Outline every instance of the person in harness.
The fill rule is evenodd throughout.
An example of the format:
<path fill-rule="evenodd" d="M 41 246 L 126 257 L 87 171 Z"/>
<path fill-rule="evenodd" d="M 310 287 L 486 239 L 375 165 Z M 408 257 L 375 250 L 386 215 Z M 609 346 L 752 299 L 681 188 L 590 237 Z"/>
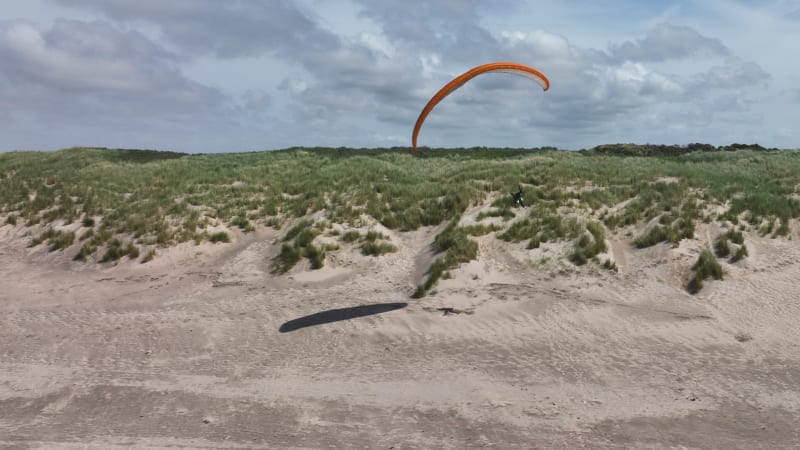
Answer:
<path fill-rule="evenodd" d="M 518 192 L 514 193 L 511 193 L 514 203 L 519 206 L 524 208 L 525 207 L 524 202 L 524 200 L 522 196 L 522 190 L 520 186 Z"/>

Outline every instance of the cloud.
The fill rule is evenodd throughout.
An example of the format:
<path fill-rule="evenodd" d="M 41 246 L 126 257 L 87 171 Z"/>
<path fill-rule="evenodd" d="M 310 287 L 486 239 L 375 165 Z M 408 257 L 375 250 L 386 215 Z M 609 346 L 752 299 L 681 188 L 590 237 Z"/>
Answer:
<path fill-rule="evenodd" d="M 189 57 L 212 55 L 221 59 L 272 53 L 291 58 L 297 54 L 316 54 L 338 48 L 338 37 L 322 28 L 294 3 L 286 0 L 271 0 L 267 2 L 240 0 L 221 1 L 215 0 L 135 0 L 53 0 L 64 6 L 79 8 L 101 13 L 112 20 L 127 24 L 146 23 L 155 25 L 166 40 L 181 50 L 182 55 Z"/>
<path fill-rule="evenodd" d="M 0 96 L 68 97 L 85 106 L 101 98 L 125 98 L 135 104 L 153 103 L 168 110 L 190 109 L 218 104 L 222 101 L 222 95 L 213 89 L 191 81 L 182 75 L 171 54 L 153 43 L 137 32 L 119 30 L 102 21 L 88 22 L 57 20 L 50 29 L 42 29 L 27 21 L 0 22 L 0 58 L 5 62 L 0 68 L 0 76 L 7 84 Z M 27 89 L 13 88 L 15 84 Z"/>
<path fill-rule="evenodd" d="M 800 20 L 800 9 L 797 10 L 792 12 L 785 15 L 784 14 L 784 18 L 791 20 Z"/>
<path fill-rule="evenodd" d="M 592 33 L 603 26 L 586 26 L 586 5 L 538 4 L 549 13 L 524 20 L 505 21 L 517 11 L 533 10 L 510 0 L 489 3 L 476 0 L 351 0 L 338 4 L 333 15 L 320 0 L 222 1 L 212 0 L 43 0 L 100 20 L 60 20 L 42 27 L 30 21 L 1 22 L 0 30 L 0 99 L 7 108 L 4 132 L 16 129 L 21 141 L 36 135 L 36 125 L 52 123 L 68 137 L 93 129 L 96 136 L 161 140 L 190 149 L 216 142 L 244 143 L 249 147 L 305 145 L 378 145 L 408 134 L 424 103 L 444 84 L 471 67 L 488 61 L 509 60 L 532 64 L 549 76 L 552 86 L 548 93 L 524 78 L 492 73 L 475 79 L 441 103 L 430 116 L 421 136 L 426 145 L 498 145 L 547 144 L 580 146 L 588 142 L 669 135 L 670 130 L 681 130 L 677 137 L 701 135 L 746 118 L 755 124 L 761 94 L 779 79 L 769 73 L 775 69 L 752 55 L 743 55 L 735 37 L 700 20 L 688 20 L 677 13 L 640 36 L 622 33 L 651 24 L 653 7 L 637 5 L 637 17 L 648 16 L 645 22 L 608 24 L 620 38 L 602 49 L 585 43 L 606 41 Z M 568 24 L 579 10 L 581 24 Z"/>
<path fill-rule="evenodd" d="M 333 121 L 345 112 L 357 109 L 363 113 L 375 112 L 378 104 L 402 102 L 414 88 L 411 74 L 422 64 L 407 55 L 389 55 L 391 41 L 366 33 L 347 38 L 322 29 L 311 13 L 288 1 L 278 0 L 267 2 L 234 1 L 224 2 L 209 0 L 164 2 L 152 0 L 127 1 L 121 0 L 55 0 L 64 5 L 97 11 L 118 22 L 128 24 L 143 22 L 156 25 L 167 41 L 184 53 L 182 57 L 208 55 L 219 58 L 254 57 L 263 54 L 273 54 L 305 70 L 304 80 L 293 75 L 282 83 L 293 98 L 290 108 L 304 118 L 330 115 Z"/>
<path fill-rule="evenodd" d="M 609 56 L 612 61 L 618 62 L 622 61 L 657 62 L 707 56 L 730 56 L 730 50 L 717 39 L 705 37 L 690 27 L 667 24 L 662 24 L 657 26 L 643 38 L 635 41 L 627 41 L 616 45 L 612 45 L 609 51 Z"/>
<path fill-rule="evenodd" d="M 241 97 L 244 109 L 256 112 L 264 112 L 272 103 L 270 94 L 260 89 L 248 89 Z"/>
<path fill-rule="evenodd" d="M 706 37 L 687 27 L 659 25 L 641 39 L 612 46 L 607 50 L 578 47 L 562 36 L 540 30 L 529 32 L 501 32 L 491 52 L 503 58 L 518 61 L 531 61 L 551 79 L 551 90 L 545 93 L 538 92 L 524 80 L 502 75 L 476 79 L 448 98 L 429 118 L 427 138 L 441 144 L 475 136 L 464 132 L 470 125 L 500 139 L 510 139 L 514 132 L 550 137 L 561 142 L 580 142 L 587 136 L 609 135 L 609 130 L 617 130 L 617 135 L 624 135 L 634 130 L 698 129 L 723 105 L 731 111 L 746 112 L 757 92 L 765 87 L 771 77 L 758 64 L 737 58 L 718 40 Z M 665 71 L 664 63 L 670 60 L 695 59 L 702 55 L 707 57 L 689 67 L 688 73 L 681 75 Z M 440 83 L 444 84 L 453 74 L 443 75 L 439 69 Z M 725 120 L 735 120 L 729 114 Z"/>
<path fill-rule="evenodd" d="M 362 9 L 360 15 L 377 22 L 388 39 L 409 50 L 446 55 L 451 61 L 488 61 L 495 58 L 492 52 L 496 45 L 496 37 L 488 30 L 479 25 L 479 18 L 485 12 L 486 4 L 475 0 L 445 0 L 433 2 L 422 0 L 387 0 L 377 1 L 357 0 Z M 497 0 L 489 8 L 504 8 L 512 6 L 514 2 Z"/>
<path fill-rule="evenodd" d="M 761 87 L 765 86 L 771 78 L 759 65 L 753 62 L 742 61 L 735 58 L 728 58 L 723 65 L 712 66 L 708 71 L 695 74 L 688 85 L 693 92 L 697 93 L 709 90 L 719 90 Z"/>
<path fill-rule="evenodd" d="M 627 116 L 633 121 L 641 111 L 655 104 L 689 102 L 689 94 L 702 97 L 705 85 L 721 83 L 717 89 L 738 88 L 760 72 L 755 65 L 726 66 L 687 78 L 660 72 L 650 65 L 666 61 L 706 57 L 729 58 L 732 52 L 718 40 L 706 36 L 689 27 L 669 24 L 658 25 L 641 38 L 612 45 L 606 50 L 576 47 L 564 36 L 540 30 L 492 32 L 479 24 L 486 5 L 476 0 L 430 2 L 419 0 L 356 1 L 359 15 L 376 23 L 381 34 L 362 32 L 346 37 L 322 28 L 312 12 L 284 0 L 262 4 L 250 2 L 181 1 L 173 2 L 109 0 L 57 0 L 62 4 L 95 10 L 120 23 L 145 22 L 156 25 L 167 42 L 181 50 L 184 55 L 210 55 L 221 58 L 274 54 L 304 70 L 282 81 L 289 116 L 324 135 L 327 129 L 376 120 L 385 126 L 400 127 L 411 124 L 430 95 L 457 74 L 476 64 L 494 60 L 532 61 L 552 78 L 553 90 L 541 96 L 516 81 L 490 76 L 478 78 L 438 107 L 448 114 L 432 117 L 432 125 L 455 129 L 478 115 L 489 115 L 503 108 L 512 117 L 522 117 L 521 126 L 595 131 Z M 265 108 L 275 107 L 275 102 L 259 103 Z M 244 104 L 249 104 L 248 95 L 243 95 Z"/>
<path fill-rule="evenodd" d="M 23 21 L 0 23 L 0 57 L 4 62 L 2 71 L 10 79 L 21 82 L 30 81 L 69 91 L 111 90 L 134 92 L 145 92 L 154 87 L 168 87 L 177 83 L 176 68 L 170 64 L 166 53 L 135 32 L 122 33 L 101 22 L 86 23 L 74 21 L 58 20 L 50 30 L 40 30 L 34 24 Z"/>
<path fill-rule="evenodd" d="M 6 131 L 7 136 L 17 132 L 20 140 L 27 139 L 50 146 L 47 135 L 57 136 L 60 130 L 73 138 L 77 130 L 96 129 L 96 139 L 106 132 L 112 133 L 124 130 L 125 134 L 172 127 L 189 129 L 195 121 L 218 116 L 229 107 L 230 99 L 220 91 L 188 79 L 182 74 L 173 54 L 134 31 L 122 31 L 103 21 L 86 22 L 70 20 L 57 20 L 50 28 L 42 28 L 28 21 L 19 20 L 0 23 L 0 100 L 16 127 Z M 48 133 L 42 133 L 43 127 L 47 127 Z"/>

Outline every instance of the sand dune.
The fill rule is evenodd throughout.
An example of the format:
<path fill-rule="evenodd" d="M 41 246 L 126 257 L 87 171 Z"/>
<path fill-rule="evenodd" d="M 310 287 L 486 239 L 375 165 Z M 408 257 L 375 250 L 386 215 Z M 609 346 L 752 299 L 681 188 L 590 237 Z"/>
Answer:
<path fill-rule="evenodd" d="M 433 257 L 429 247 L 438 229 L 390 234 L 399 251 L 375 259 L 348 248 L 329 254 L 324 270 L 312 271 L 302 264 L 283 276 L 271 273 L 269 259 L 279 251 L 277 230 L 263 230 L 237 237 L 232 245 L 185 245 L 164 251 L 149 265 L 125 260 L 113 266 L 73 263 L 60 256 L 26 248 L 10 226 L 4 226 L 0 250 L 0 446 L 54 448 L 556 448 L 800 448 L 800 281 L 800 249 L 796 230 L 791 240 L 746 236 L 751 257 L 735 265 L 726 264 L 726 280 L 709 282 L 697 296 L 685 292 L 686 268 L 696 257 L 703 240 L 634 251 L 624 239 L 611 239 L 609 255 L 620 267 L 616 274 L 592 264 L 577 268 L 558 256 L 558 247 L 550 247 L 550 262 L 541 262 L 542 254 L 486 236 L 479 237 L 480 258 L 457 269 L 425 299 L 409 298 Z"/>

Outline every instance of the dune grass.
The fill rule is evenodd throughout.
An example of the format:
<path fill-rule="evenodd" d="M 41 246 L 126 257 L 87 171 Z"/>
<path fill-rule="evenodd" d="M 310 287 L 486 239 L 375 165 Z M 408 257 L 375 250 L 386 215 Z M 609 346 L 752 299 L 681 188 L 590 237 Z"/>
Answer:
<path fill-rule="evenodd" d="M 687 287 L 690 293 L 695 294 L 699 292 L 703 286 L 703 281 L 709 278 L 717 280 L 722 280 L 724 274 L 721 266 L 711 250 L 705 247 L 701 252 L 696 263 L 692 268 L 695 271 L 693 276 L 690 280 Z"/>
<path fill-rule="evenodd" d="M 365 215 L 392 230 L 405 231 L 452 221 L 471 207 L 484 203 L 487 196 L 500 194 L 492 210 L 477 218 L 502 217 L 498 238 L 513 242 L 527 241 L 529 249 L 550 241 L 581 239 L 578 248 L 590 249 L 591 233 L 568 212 L 582 212 L 597 217 L 610 232 L 654 221 L 647 234 L 633 239 L 637 247 L 692 238 L 696 221 L 712 219 L 703 211 L 708 204 L 724 208 L 716 219 L 772 237 L 788 235 L 790 222 L 800 217 L 800 153 L 739 145 L 717 148 L 695 144 L 689 147 L 605 146 L 586 151 L 570 152 L 547 149 L 474 149 L 428 150 L 415 154 L 405 148 L 379 150 L 302 148 L 265 152 L 193 155 L 168 152 L 75 148 L 54 152 L 16 152 L 0 154 L 0 223 L 32 229 L 31 245 L 47 244 L 53 251 L 70 249 L 78 259 L 103 259 L 115 239 L 142 250 L 168 246 L 183 242 L 226 242 L 260 227 L 279 227 L 323 210 L 330 222 L 362 226 Z M 68 237 L 40 239 L 40 234 L 55 224 L 79 228 L 71 243 Z M 509 194 L 521 185 L 528 209 L 513 209 Z M 368 254 L 380 253 L 390 247 L 369 245 Z M 230 231 L 210 231 L 223 225 Z"/>

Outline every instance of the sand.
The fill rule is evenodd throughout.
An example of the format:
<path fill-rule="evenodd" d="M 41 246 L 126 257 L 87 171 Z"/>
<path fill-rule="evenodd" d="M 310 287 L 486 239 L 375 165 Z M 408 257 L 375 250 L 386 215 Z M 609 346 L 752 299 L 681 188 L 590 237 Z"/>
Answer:
<path fill-rule="evenodd" d="M 306 262 L 282 276 L 271 274 L 269 260 L 279 249 L 277 230 L 236 235 L 232 244 L 187 244 L 161 252 L 148 265 L 126 259 L 116 264 L 76 263 L 65 254 L 26 248 L 21 229 L 6 225 L 0 232 L 0 448 L 367 448 L 371 449 L 560 448 L 800 448 L 800 237 L 795 230 L 791 240 L 746 235 L 750 256 L 739 264 L 725 264 L 726 279 L 710 282 L 694 297 L 684 289 L 691 264 L 714 229 L 698 228 L 699 240 L 635 250 L 623 239 L 609 240 L 610 254 L 620 272 L 607 272 L 594 263 L 577 269 L 562 258 L 556 244 L 533 251 L 486 236 L 480 237 L 480 258 L 455 270 L 427 298 L 410 299 L 432 257 L 429 247 L 439 227 L 390 235 L 399 252 L 372 259 L 347 246 L 329 255 L 324 270 L 310 271 Z"/>

